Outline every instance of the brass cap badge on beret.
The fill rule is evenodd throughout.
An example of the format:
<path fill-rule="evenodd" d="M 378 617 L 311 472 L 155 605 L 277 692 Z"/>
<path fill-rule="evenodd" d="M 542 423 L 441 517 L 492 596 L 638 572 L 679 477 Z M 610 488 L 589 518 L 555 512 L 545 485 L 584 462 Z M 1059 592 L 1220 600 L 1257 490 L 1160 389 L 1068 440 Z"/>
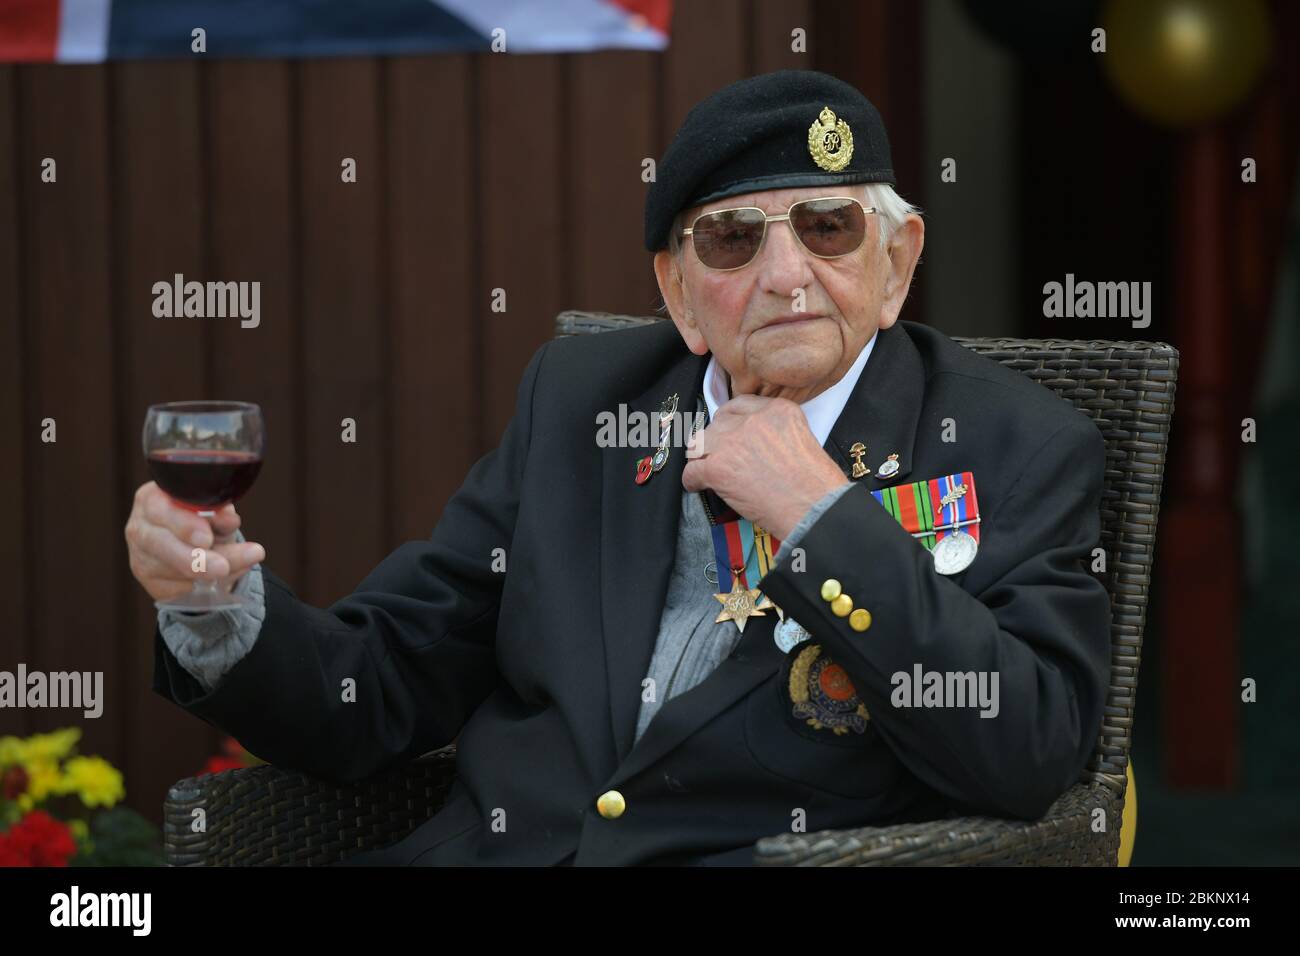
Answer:
<path fill-rule="evenodd" d="M 830 172 L 837 172 L 844 169 L 850 162 L 853 151 L 853 136 L 848 124 L 842 119 L 838 119 L 833 111 L 828 107 L 824 107 L 817 119 L 809 126 L 808 145 L 810 154 L 819 167 Z"/>

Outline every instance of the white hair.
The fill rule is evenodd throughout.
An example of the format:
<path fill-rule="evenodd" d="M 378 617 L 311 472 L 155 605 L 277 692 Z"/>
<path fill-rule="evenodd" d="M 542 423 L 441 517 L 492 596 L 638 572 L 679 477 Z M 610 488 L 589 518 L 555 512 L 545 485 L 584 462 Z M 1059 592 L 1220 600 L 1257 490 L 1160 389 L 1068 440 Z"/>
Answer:
<path fill-rule="evenodd" d="M 845 191 L 852 192 L 857 191 L 868 208 L 875 208 L 880 227 L 878 233 L 880 249 L 885 251 L 894 232 L 901 226 L 908 215 L 921 215 L 921 210 L 901 197 L 889 183 L 867 183 L 848 187 Z M 680 267 L 683 248 L 681 232 L 684 227 L 681 211 L 674 218 L 668 237 L 670 253 L 676 258 Z"/>

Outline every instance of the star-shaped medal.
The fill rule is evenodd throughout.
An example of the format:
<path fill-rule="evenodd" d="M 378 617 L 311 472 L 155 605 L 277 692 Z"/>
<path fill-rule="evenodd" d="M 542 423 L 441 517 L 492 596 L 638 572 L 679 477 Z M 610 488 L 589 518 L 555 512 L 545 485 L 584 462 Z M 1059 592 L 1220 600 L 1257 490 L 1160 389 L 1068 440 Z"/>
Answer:
<path fill-rule="evenodd" d="M 713 595 L 724 606 L 714 623 L 719 623 L 729 620 L 735 621 L 742 634 L 749 616 L 766 616 L 765 612 L 756 606 L 756 600 L 760 592 L 756 589 L 746 589 L 742 587 L 738 575 L 733 575 L 733 587 L 729 593 Z"/>

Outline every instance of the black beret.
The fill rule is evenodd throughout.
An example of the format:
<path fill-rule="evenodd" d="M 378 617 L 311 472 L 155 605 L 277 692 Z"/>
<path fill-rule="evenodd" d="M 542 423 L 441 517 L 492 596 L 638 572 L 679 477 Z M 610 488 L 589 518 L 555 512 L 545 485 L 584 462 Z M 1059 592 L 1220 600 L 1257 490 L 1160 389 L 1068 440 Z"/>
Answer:
<path fill-rule="evenodd" d="M 876 107 L 853 86 L 821 71 L 783 70 L 743 79 L 714 93 L 691 109 L 659 162 L 645 202 L 645 247 L 652 252 L 666 248 L 673 219 L 681 210 L 738 194 L 773 189 L 879 182 L 896 184 L 886 132 Z"/>

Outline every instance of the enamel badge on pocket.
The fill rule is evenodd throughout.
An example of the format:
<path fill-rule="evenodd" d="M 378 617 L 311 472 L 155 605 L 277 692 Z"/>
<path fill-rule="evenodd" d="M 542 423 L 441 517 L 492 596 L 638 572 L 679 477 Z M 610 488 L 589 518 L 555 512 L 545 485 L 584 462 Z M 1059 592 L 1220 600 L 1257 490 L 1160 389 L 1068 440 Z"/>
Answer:
<path fill-rule="evenodd" d="M 838 736 L 852 731 L 859 734 L 866 732 L 869 715 L 848 675 L 841 666 L 822 654 L 820 644 L 806 644 L 791 663 L 788 686 L 793 715 L 817 730 L 830 729 Z"/>

